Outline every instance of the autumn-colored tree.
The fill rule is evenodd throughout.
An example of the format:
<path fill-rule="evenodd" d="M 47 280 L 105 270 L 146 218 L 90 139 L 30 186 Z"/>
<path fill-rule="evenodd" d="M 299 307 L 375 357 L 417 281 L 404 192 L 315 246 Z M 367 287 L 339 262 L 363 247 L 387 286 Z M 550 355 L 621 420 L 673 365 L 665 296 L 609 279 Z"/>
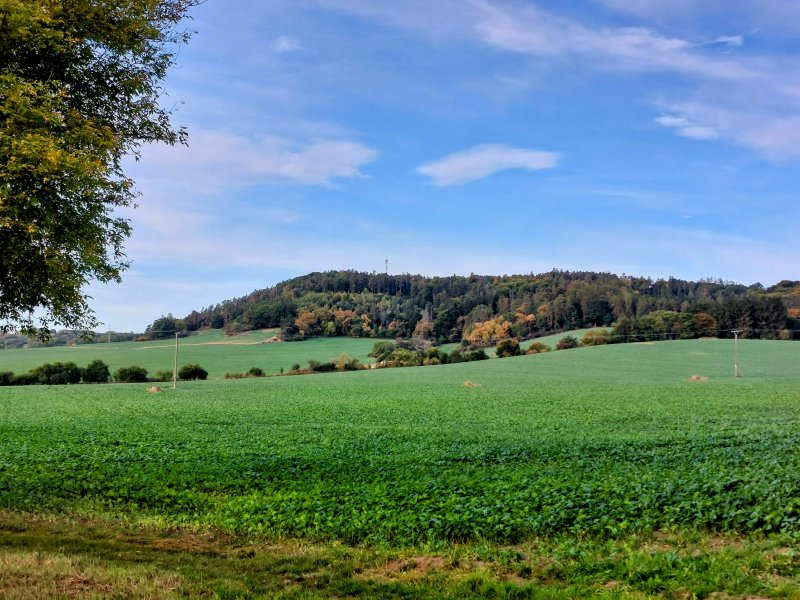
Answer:
<path fill-rule="evenodd" d="M 510 323 L 503 317 L 501 316 L 484 322 L 475 324 L 470 327 L 464 339 L 471 345 L 478 347 L 488 347 L 494 345 L 500 340 L 510 337 Z"/>
<path fill-rule="evenodd" d="M 434 333 L 434 324 L 429 321 L 419 321 L 415 327 L 412 337 L 416 338 L 425 339 L 431 339 Z"/>

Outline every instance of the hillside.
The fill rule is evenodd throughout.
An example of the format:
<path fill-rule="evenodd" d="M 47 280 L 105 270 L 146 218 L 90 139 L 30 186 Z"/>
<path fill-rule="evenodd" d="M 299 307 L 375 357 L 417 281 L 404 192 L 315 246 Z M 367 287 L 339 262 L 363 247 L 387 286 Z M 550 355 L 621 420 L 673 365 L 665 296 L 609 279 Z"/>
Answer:
<path fill-rule="evenodd" d="M 741 329 L 743 337 L 772 339 L 797 337 L 800 326 L 800 281 L 784 281 L 765 289 L 760 283 L 748 286 L 720 280 L 687 281 L 670 278 L 666 280 L 604 273 L 557 271 L 529 275 L 425 277 L 420 275 L 396 275 L 343 271 L 316 272 L 192 312 L 181 319 L 170 316 L 157 319 L 146 332 L 153 339 L 172 336 L 175 330 L 221 329 L 230 334 L 265 328 L 280 328 L 282 339 L 292 340 L 323 336 L 380 337 L 415 337 L 439 343 L 457 342 L 466 339 L 475 346 L 486 346 L 505 336 L 528 339 L 555 332 L 610 325 L 624 319 L 636 320 L 658 312 L 699 315 L 689 336 L 688 323 L 668 314 L 659 334 L 683 328 L 677 337 L 728 336 L 731 329 Z M 629 324 L 623 335 L 635 335 L 637 323 Z"/>

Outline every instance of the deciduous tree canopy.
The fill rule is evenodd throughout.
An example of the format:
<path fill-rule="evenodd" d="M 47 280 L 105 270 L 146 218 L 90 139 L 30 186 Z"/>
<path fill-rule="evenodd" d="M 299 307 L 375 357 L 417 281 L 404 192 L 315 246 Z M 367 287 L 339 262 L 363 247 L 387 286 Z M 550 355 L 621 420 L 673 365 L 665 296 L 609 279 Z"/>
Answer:
<path fill-rule="evenodd" d="M 170 123 L 171 110 L 161 104 L 163 78 L 174 60 L 177 47 L 189 37 L 179 26 L 190 7 L 201 0 L 0 0 L 0 325 L 15 324 L 25 332 L 42 331 L 48 324 L 59 323 L 70 328 L 87 329 L 97 325 L 83 288 L 89 280 L 117 281 L 128 264 L 122 244 L 130 232 L 129 223 L 115 211 L 132 204 L 136 196 L 133 181 L 123 173 L 123 156 L 137 155 L 143 143 L 160 142 L 171 144 L 185 141 L 185 132 Z"/>

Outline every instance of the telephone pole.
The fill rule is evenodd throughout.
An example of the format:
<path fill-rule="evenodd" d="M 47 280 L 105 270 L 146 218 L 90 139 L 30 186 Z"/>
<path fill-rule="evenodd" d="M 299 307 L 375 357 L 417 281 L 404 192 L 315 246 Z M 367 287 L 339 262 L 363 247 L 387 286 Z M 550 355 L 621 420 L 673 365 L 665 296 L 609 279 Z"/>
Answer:
<path fill-rule="evenodd" d="M 178 333 L 176 330 L 175 335 L 175 347 L 174 358 L 173 381 L 173 389 L 177 389 L 177 380 L 178 358 L 178 350 L 179 346 L 178 339 Z"/>

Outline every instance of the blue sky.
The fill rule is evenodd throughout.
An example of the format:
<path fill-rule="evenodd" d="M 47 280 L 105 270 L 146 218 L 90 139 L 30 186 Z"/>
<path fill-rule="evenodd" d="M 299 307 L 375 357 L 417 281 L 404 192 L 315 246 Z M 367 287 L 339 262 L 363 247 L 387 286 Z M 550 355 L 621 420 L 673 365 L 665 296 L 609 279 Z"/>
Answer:
<path fill-rule="evenodd" d="M 538 273 L 555 268 L 695 279 L 708 277 L 770 285 L 782 279 L 800 279 L 800 3 L 795 0 L 588 0 L 571 2 L 500 0 L 291 0 L 210 0 L 193 10 L 195 35 L 166 81 L 168 106 L 180 102 L 174 122 L 189 128 L 189 148 L 149 147 L 127 168 L 142 193 L 138 209 L 126 213 L 135 229 L 126 249 L 133 264 L 120 285 L 90 285 L 97 316 L 112 330 L 140 330 L 163 313 L 179 315 L 312 271 L 347 268 L 382 271 L 387 257 L 390 271 L 430 275 Z"/>

